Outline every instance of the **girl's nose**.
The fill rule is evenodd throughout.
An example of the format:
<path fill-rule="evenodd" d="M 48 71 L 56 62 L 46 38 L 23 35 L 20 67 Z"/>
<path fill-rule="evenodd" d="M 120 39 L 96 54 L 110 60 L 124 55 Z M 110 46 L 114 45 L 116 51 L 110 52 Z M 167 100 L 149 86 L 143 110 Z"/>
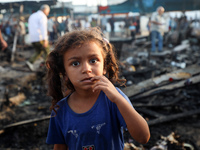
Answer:
<path fill-rule="evenodd" d="M 91 70 L 91 65 L 88 63 L 84 63 L 82 66 L 82 73 L 89 73 L 93 70 Z"/>

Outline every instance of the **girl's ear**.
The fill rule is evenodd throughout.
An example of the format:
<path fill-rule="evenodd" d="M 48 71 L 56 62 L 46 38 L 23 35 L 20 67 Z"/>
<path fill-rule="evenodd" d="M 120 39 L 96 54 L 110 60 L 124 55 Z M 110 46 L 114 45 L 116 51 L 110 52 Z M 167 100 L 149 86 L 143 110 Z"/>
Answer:
<path fill-rule="evenodd" d="M 65 79 L 67 82 L 69 78 L 66 76 L 65 75 Z"/>
<path fill-rule="evenodd" d="M 103 75 L 107 74 L 106 73 L 106 69 L 104 67 L 103 71 Z"/>
<path fill-rule="evenodd" d="M 66 73 L 65 72 L 65 77 L 64 78 L 67 82 L 69 78 L 68 77 Z"/>

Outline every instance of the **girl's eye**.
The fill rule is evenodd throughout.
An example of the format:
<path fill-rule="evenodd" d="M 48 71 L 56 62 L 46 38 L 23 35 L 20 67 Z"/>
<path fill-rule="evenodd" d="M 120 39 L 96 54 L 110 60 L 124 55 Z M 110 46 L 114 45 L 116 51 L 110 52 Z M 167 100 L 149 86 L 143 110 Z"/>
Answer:
<path fill-rule="evenodd" d="M 97 61 L 97 59 L 92 59 L 91 58 L 90 63 L 96 63 Z"/>
<path fill-rule="evenodd" d="M 72 61 L 72 66 L 78 66 L 80 63 L 77 61 L 73 62 Z"/>

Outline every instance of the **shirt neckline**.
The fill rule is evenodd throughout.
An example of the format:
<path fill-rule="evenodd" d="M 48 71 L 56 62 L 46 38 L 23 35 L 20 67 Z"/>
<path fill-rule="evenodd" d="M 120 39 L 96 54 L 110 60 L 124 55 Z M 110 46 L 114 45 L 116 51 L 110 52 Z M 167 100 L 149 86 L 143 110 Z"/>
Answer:
<path fill-rule="evenodd" d="M 99 102 L 102 96 L 103 92 L 101 91 L 95 103 L 90 110 L 87 111 L 83 113 L 77 113 L 72 110 L 68 104 L 68 102 L 67 102 L 69 97 L 71 94 L 67 96 L 65 102 L 66 102 L 67 110 L 69 113 L 75 116 L 79 116 L 77 117 L 81 116 L 85 116 L 91 113 L 91 111 L 92 113 L 94 109 L 95 109 Z"/>

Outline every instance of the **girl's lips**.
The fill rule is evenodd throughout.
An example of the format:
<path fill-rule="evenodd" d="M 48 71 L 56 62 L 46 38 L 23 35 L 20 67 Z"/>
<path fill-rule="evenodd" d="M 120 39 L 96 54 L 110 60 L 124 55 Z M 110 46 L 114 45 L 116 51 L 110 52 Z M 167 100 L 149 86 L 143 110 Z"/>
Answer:
<path fill-rule="evenodd" d="M 80 81 L 83 82 L 92 82 L 91 79 L 92 77 L 88 78 L 86 78 Z"/>

